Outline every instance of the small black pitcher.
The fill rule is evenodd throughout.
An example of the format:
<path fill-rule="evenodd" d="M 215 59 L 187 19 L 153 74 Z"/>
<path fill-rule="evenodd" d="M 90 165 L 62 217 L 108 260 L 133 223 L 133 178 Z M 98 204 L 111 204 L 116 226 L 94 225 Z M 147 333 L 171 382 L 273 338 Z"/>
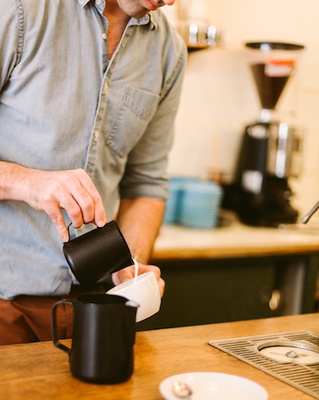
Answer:
<path fill-rule="evenodd" d="M 117 271 L 123 268 L 134 264 L 129 248 L 122 234 L 115 221 L 111 221 L 101 228 L 97 228 L 71 240 L 63 244 L 63 251 L 66 259 L 73 273 L 81 285 L 89 285 L 97 282 L 106 275 Z"/>

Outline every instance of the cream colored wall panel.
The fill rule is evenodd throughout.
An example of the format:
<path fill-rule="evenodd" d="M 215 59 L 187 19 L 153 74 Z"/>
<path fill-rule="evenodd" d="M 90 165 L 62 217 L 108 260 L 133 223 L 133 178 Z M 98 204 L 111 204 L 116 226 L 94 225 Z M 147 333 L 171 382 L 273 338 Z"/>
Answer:
<path fill-rule="evenodd" d="M 315 130 L 307 129 L 304 133 L 302 141 L 302 167 L 301 176 L 303 177 L 307 175 L 311 175 L 316 176 L 319 172 L 319 156 L 318 158 L 319 150 L 319 129 Z"/>
<path fill-rule="evenodd" d="M 290 184 L 293 191 L 296 195 L 292 198 L 292 204 L 299 212 L 301 217 L 309 211 L 312 207 L 319 199 L 319 186 L 317 177 L 306 177 L 301 180 L 291 180 Z"/>
<path fill-rule="evenodd" d="M 232 40 L 226 48 L 205 50 L 191 53 L 189 58 L 180 109 L 176 121 L 176 136 L 169 164 L 169 173 L 174 174 L 190 174 L 203 177 L 207 176 L 212 166 L 218 166 L 228 176 L 234 169 L 244 126 L 258 117 L 260 109 L 258 98 L 245 56 L 243 42 L 257 40 L 276 40 L 302 43 L 307 47 L 299 61 L 297 73 L 288 84 L 278 104 L 281 118 L 300 128 L 304 143 L 302 163 L 303 167 L 299 179 L 292 180 L 296 194 L 293 200 L 306 212 L 309 206 L 319 198 L 319 163 L 318 159 L 319 141 L 319 29 L 318 21 L 319 5 L 318 0 L 270 0 L 266 2 L 259 0 L 207 0 L 210 21 L 228 33 Z"/>
<path fill-rule="evenodd" d="M 298 119 L 301 126 L 305 126 L 310 129 L 319 129 L 319 90 L 315 89 L 311 90 L 307 89 L 303 89 L 300 94 L 300 99 L 298 107 Z"/>
<path fill-rule="evenodd" d="M 234 46 L 241 46 L 243 41 L 252 40 L 280 40 L 301 42 L 305 42 L 312 47 L 319 48 L 318 37 L 319 29 L 318 25 L 319 3 L 317 0 L 268 0 L 267 2 L 260 0 L 211 0 L 211 8 L 212 16 L 222 28 L 226 30 L 230 35 Z"/>

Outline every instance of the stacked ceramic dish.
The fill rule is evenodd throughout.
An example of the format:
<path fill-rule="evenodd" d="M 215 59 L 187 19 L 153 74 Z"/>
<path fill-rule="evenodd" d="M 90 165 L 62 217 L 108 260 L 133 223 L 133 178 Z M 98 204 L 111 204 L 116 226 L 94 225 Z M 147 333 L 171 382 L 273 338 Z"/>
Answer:
<path fill-rule="evenodd" d="M 192 228 L 203 229 L 209 229 L 217 226 L 219 218 L 219 213 L 222 196 L 222 190 L 220 186 L 212 182 L 196 182 L 190 183 L 184 185 L 180 198 L 179 223 L 184 226 Z"/>
<path fill-rule="evenodd" d="M 180 199 L 181 195 L 184 185 L 188 183 L 196 182 L 199 180 L 194 177 L 187 177 L 189 176 L 181 177 L 177 176 L 169 179 L 169 190 L 168 199 L 166 203 L 166 206 L 164 218 L 164 224 L 174 224 L 178 223 L 179 219 Z"/>
<path fill-rule="evenodd" d="M 222 197 L 222 188 L 217 184 L 213 182 L 204 181 L 194 178 L 188 178 L 171 178 L 169 182 L 169 197 L 166 206 L 166 210 L 164 219 L 164 223 L 174 223 L 182 225 L 186 227 L 201 229 L 211 229 L 218 225 L 219 214 Z"/>

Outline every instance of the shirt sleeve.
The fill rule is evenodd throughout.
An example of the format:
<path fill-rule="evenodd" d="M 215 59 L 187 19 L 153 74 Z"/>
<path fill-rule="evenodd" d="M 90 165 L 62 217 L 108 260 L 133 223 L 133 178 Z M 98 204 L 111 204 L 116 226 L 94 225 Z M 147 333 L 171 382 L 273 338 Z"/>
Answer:
<path fill-rule="evenodd" d="M 1 0 L 0 5 L 0 92 L 8 80 L 15 66 L 19 63 L 22 53 L 24 37 L 24 13 L 21 1 L 7 0 Z"/>
<path fill-rule="evenodd" d="M 178 54 L 174 47 L 175 54 L 170 54 L 170 59 L 168 69 L 170 72 L 166 77 L 158 107 L 156 112 L 143 135 L 128 157 L 125 173 L 120 184 L 120 193 L 121 197 L 127 198 L 148 197 L 166 200 L 168 195 L 167 172 L 168 155 L 173 143 L 174 127 L 174 122 L 177 112 L 179 103 L 186 63 L 187 53 L 184 43 L 179 42 Z"/>

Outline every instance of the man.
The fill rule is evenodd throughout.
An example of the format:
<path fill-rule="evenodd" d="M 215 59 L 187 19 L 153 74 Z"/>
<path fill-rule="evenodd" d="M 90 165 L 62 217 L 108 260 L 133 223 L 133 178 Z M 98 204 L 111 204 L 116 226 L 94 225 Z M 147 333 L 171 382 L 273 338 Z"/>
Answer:
<path fill-rule="evenodd" d="M 5 344 L 50 339 L 50 311 L 53 304 L 62 297 L 73 297 L 84 289 L 79 287 L 63 256 L 62 243 L 69 240 L 69 224 L 71 238 L 115 218 L 133 254 L 140 259 L 139 273 L 154 269 L 162 294 L 165 287 L 158 267 L 147 264 L 162 220 L 167 194 L 166 166 L 168 153 L 172 143 L 173 123 L 177 110 L 186 58 L 185 46 L 158 8 L 165 5 L 172 5 L 176 0 L 1 0 L 0 7 L 0 285 L 0 344 Z M 117 284 L 133 276 L 134 270 L 132 266 L 113 274 L 113 283 Z M 63 336 L 69 336 L 72 323 L 65 309 L 65 315 L 59 319 L 64 330 Z M 105 285 L 85 289 L 106 291 Z"/>

